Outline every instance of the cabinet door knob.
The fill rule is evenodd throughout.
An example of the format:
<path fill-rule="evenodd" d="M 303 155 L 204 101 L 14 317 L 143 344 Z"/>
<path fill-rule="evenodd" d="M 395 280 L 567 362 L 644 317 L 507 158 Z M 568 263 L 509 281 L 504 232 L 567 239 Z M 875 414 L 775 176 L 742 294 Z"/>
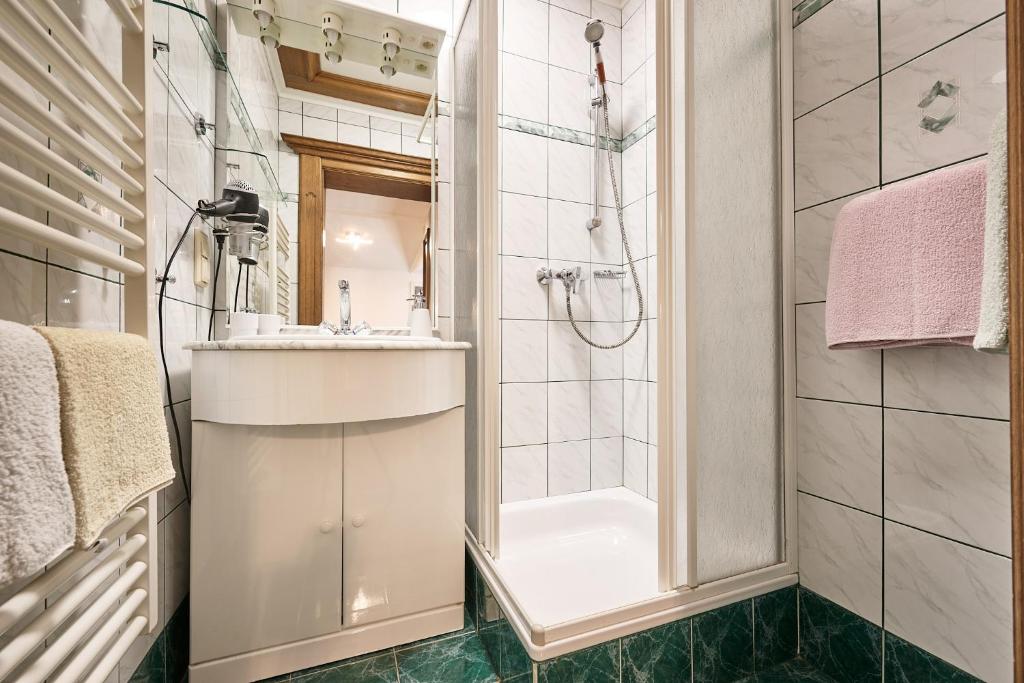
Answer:
<path fill-rule="evenodd" d="M 354 516 L 352 522 L 352 526 L 357 528 L 362 526 L 366 523 L 366 518 L 364 514 L 359 514 Z"/>
<path fill-rule="evenodd" d="M 324 519 L 320 524 L 320 529 L 321 533 L 326 534 L 331 533 L 333 530 L 335 525 L 333 521 L 329 519 Z"/>

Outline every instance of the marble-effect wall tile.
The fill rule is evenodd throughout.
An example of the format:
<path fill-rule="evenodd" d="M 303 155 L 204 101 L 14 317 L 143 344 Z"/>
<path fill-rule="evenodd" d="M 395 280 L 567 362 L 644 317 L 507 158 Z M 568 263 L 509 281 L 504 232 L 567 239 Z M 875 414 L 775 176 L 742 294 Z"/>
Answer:
<path fill-rule="evenodd" d="M 1012 680 L 1011 575 L 1011 559 L 955 543 L 893 522 L 885 522 L 886 595 L 885 616 L 886 629 L 982 679 L 995 683 Z"/>
<path fill-rule="evenodd" d="M 501 479 L 502 503 L 507 503 L 545 497 L 547 493 L 547 445 L 542 445 L 529 446 L 501 449 Z"/>
<path fill-rule="evenodd" d="M 802 493 L 798 495 L 799 538 L 799 553 L 801 583 L 809 589 L 876 624 L 882 624 L 882 518 Z"/>
<path fill-rule="evenodd" d="M 881 58 L 883 71 L 887 71 L 902 64 L 998 15 L 1005 10 L 1005 0 L 975 0 L 971 2 L 956 0 L 885 0 L 881 5 Z"/>
<path fill-rule="evenodd" d="M 884 181 L 889 182 L 987 152 L 993 121 L 1006 104 L 1005 20 L 1000 18 L 982 26 L 886 74 L 882 80 L 882 172 Z M 959 90 L 951 97 L 939 96 L 927 108 L 919 106 L 936 83 L 954 84 Z M 955 117 L 941 131 L 933 132 L 921 127 L 925 116 L 940 120 L 948 116 Z"/>
<path fill-rule="evenodd" d="M 793 32 L 793 49 L 794 115 L 799 116 L 824 103 L 867 82 L 878 75 L 878 21 L 876 0 L 835 0 L 796 27 Z"/>
<path fill-rule="evenodd" d="M 861 191 L 879 185 L 879 82 L 873 81 L 858 88 L 798 119 L 794 126 L 796 207 L 799 209 Z"/>
<path fill-rule="evenodd" d="M 800 490 L 876 514 L 882 513 L 882 409 L 878 407 L 803 399 L 796 399 L 796 429 L 798 468 L 798 486 Z"/>
<path fill-rule="evenodd" d="M 881 403 L 881 352 L 874 350 L 851 350 L 829 351 L 825 338 L 825 304 L 798 305 L 796 315 L 797 395 L 801 397 L 853 402 L 877 405 Z"/>
<path fill-rule="evenodd" d="M 795 214 L 795 299 L 797 304 L 820 302 L 826 300 L 831 242 L 836 218 L 841 210 L 853 197 L 848 197 L 800 211 Z"/>
<path fill-rule="evenodd" d="M 590 456 L 590 439 L 554 443 L 548 444 L 548 495 L 554 496 L 590 490 L 591 485 Z"/>
<path fill-rule="evenodd" d="M 908 525 L 1008 556 L 1010 552 L 1010 483 L 1009 422 L 886 409 L 885 426 L 885 517 Z"/>
<path fill-rule="evenodd" d="M 978 353 L 969 348 L 912 348 L 886 351 L 884 355 L 885 405 L 891 407 L 1002 419 L 1009 419 L 1008 357 L 1003 355 Z"/>

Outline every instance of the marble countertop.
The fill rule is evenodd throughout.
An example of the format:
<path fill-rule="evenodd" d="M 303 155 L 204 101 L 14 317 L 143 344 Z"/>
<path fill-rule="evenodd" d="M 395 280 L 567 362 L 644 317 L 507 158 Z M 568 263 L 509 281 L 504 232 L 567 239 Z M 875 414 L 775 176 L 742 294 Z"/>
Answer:
<path fill-rule="evenodd" d="M 265 340 L 249 339 L 189 342 L 183 345 L 183 349 L 195 351 L 218 350 L 224 351 L 237 350 L 337 350 L 380 351 L 397 350 L 401 351 L 416 350 L 466 350 L 472 347 L 466 342 L 366 340 L 360 341 L 329 336 L 322 339 L 309 339 L 295 340 L 269 339 Z"/>

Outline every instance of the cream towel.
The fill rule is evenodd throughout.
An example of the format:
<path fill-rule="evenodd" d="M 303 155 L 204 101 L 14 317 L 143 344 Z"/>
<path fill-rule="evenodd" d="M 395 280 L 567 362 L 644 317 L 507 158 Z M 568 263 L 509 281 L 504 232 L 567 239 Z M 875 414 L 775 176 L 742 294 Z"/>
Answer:
<path fill-rule="evenodd" d="M 992 131 L 988 163 L 983 270 L 978 329 L 973 344 L 975 349 L 980 351 L 1008 353 L 1008 235 L 1007 148 L 1007 116 L 1004 110 L 997 118 Z"/>
<path fill-rule="evenodd" d="M 106 525 L 132 504 L 148 494 L 169 484 L 175 475 L 172 463 L 154 355 L 146 340 L 137 335 L 51 327 L 36 327 L 49 343 L 55 360 L 60 393 L 61 428 L 64 459 L 76 511 L 76 546 L 84 548 L 92 544 Z"/>
<path fill-rule="evenodd" d="M 36 573 L 73 543 L 75 526 L 74 507 L 61 453 L 60 416 L 57 379 L 52 354 L 45 341 L 28 327 L 7 321 L 0 321 L 0 586 Z"/>

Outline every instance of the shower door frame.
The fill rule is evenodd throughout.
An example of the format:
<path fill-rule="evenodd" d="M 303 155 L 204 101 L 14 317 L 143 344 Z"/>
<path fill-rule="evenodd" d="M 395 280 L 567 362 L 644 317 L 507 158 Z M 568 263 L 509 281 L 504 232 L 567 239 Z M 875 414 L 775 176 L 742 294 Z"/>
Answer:
<path fill-rule="evenodd" d="M 693 257 L 686 244 L 693 219 L 693 139 L 691 30 L 694 0 L 656 0 L 656 117 L 658 214 L 657 219 L 658 253 L 674 255 L 658 262 L 658 365 L 663 381 L 658 381 L 658 558 L 660 594 L 648 600 L 555 625 L 534 625 L 500 578 L 494 561 L 499 557 L 500 479 L 499 419 L 500 415 L 498 291 L 498 174 L 499 162 L 497 114 L 498 76 L 498 27 L 496 10 L 484 0 L 480 4 L 479 111 L 479 177 L 480 274 L 478 278 L 480 342 L 479 389 L 494 392 L 479 401 L 480 437 L 480 539 L 467 528 L 467 547 L 498 603 L 535 662 L 558 656 L 786 586 L 797 582 L 796 465 L 793 444 L 795 385 L 793 254 L 792 0 L 777 0 L 780 140 L 780 290 L 782 447 L 780 563 L 700 585 L 697 578 L 697 496 L 687 494 L 685 508 L 677 510 L 678 493 L 695 491 L 697 461 L 692 430 L 686 430 L 696 396 L 687 374 L 696 362 L 694 349 L 686 345 L 690 310 L 688 271 L 672 267 Z M 688 310 L 686 316 L 667 315 L 677 310 Z M 677 420 L 661 419 L 666 415 L 677 415 Z"/>

